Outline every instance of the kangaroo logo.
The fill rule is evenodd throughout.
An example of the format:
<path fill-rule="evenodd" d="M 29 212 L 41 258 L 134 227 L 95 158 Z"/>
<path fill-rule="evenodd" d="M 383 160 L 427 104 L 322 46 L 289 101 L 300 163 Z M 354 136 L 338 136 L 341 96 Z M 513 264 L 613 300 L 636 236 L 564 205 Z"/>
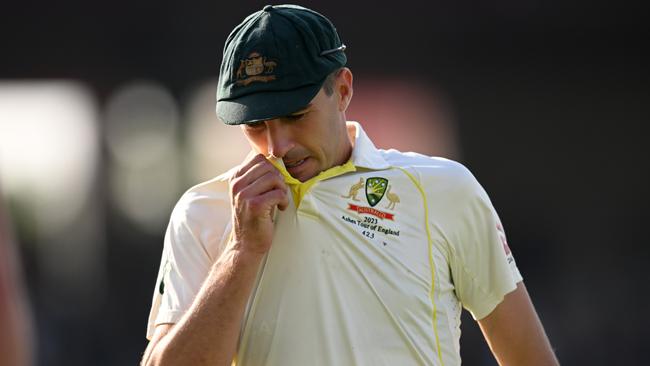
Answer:
<path fill-rule="evenodd" d="M 355 201 L 359 201 L 360 200 L 356 197 L 360 189 L 363 188 L 363 178 L 359 178 L 359 182 L 354 184 L 350 187 L 349 192 L 347 196 L 343 196 L 343 195 L 340 197 L 351 199 Z"/>

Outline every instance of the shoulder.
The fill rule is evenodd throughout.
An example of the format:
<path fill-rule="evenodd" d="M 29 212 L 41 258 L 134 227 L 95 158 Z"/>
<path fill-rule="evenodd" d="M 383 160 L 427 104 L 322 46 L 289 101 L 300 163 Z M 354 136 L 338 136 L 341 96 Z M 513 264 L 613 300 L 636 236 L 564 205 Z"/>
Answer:
<path fill-rule="evenodd" d="M 383 157 L 392 167 L 404 169 L 416 175 L 420 182 L 428 189 L 432 189 L 448 191 L 473 191 L 480 187 L 475 177 L 467 167 L 456 161 L 440 157 L 434 157 L 412 152 L 403 152 L 393 149 L 387 150 L 380 150 Z"/>
<path fill-rule="evenodd" d="M 172 212 L 171 219 L 171 223 L 183 223 L 202 226 L 229 219 L 230 213 L 230 205 L 228 185 L 229 172 L 228 172 L 209 180 L 198 184 L 185 191 L 176 204 Z"/>
<path fill-rule="evenodd" d="M 217 258 L 223 247 L 224 238 L 230 228 L 231 212 L 228 185 L 228 178 L 222 175 L 205 182 L 196 185 L 186 191 L 177 202 L 172 212 L 166 234 L 165 242 L 177 256 L 183 256 L 178 253 L 193 253 L 193 257 L 201 257 L 200 253 L 206 253 L 212 261 Z"/>

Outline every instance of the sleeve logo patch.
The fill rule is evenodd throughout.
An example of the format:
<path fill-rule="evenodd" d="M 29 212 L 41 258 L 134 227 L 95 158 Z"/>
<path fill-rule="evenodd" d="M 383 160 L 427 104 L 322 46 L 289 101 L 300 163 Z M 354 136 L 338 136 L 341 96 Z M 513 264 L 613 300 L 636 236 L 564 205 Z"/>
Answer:
<path fill-rule="evenodd" d="M 163 272 L 161 278 L 161 279 L 158 290 L 161 295 L 163 295 L 165 290 L 165 280 L 169 275 L 170 270 L 171 272 L 171 264 L 168 259 L 167 259 L 163 268 Z"/>
<path fill-rule="evenodd" d="M 506 255 L 510 255 L 511 251 L 508 245 L 504 229 L 501 223 L 497 223 L 496 227 Z"/>

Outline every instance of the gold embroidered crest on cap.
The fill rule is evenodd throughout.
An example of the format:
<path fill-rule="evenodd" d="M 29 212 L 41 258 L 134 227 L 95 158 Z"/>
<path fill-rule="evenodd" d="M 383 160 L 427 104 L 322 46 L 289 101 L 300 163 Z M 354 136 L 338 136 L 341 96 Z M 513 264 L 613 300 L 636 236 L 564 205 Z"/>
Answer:
<path fill-rule="evenodd" d="M 253 82 L 268 82 L 276 79 L 276 75 L 273 75 L 274 70 L 277 65 L 277 62 L 269 59 L 256 52 L 254 52 L 249 55 L 247 59 L 241 61 L 236 73 L 236 84 L 245 86 Z"/>

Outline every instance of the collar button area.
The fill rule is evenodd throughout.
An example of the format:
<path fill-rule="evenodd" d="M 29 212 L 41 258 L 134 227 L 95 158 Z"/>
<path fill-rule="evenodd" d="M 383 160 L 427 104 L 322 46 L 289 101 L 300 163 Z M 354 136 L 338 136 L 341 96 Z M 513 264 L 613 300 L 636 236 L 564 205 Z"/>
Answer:
<path fill-rule="evenodd" d="M 296 208 L 296 214 L 299 216 L 309 217 L 313 219 L 321 220 L 322 216 L 318 206 L 316 202 L 314 202 L 313 198 L 309 193 L 302 198 L 299 205 Z"/>

